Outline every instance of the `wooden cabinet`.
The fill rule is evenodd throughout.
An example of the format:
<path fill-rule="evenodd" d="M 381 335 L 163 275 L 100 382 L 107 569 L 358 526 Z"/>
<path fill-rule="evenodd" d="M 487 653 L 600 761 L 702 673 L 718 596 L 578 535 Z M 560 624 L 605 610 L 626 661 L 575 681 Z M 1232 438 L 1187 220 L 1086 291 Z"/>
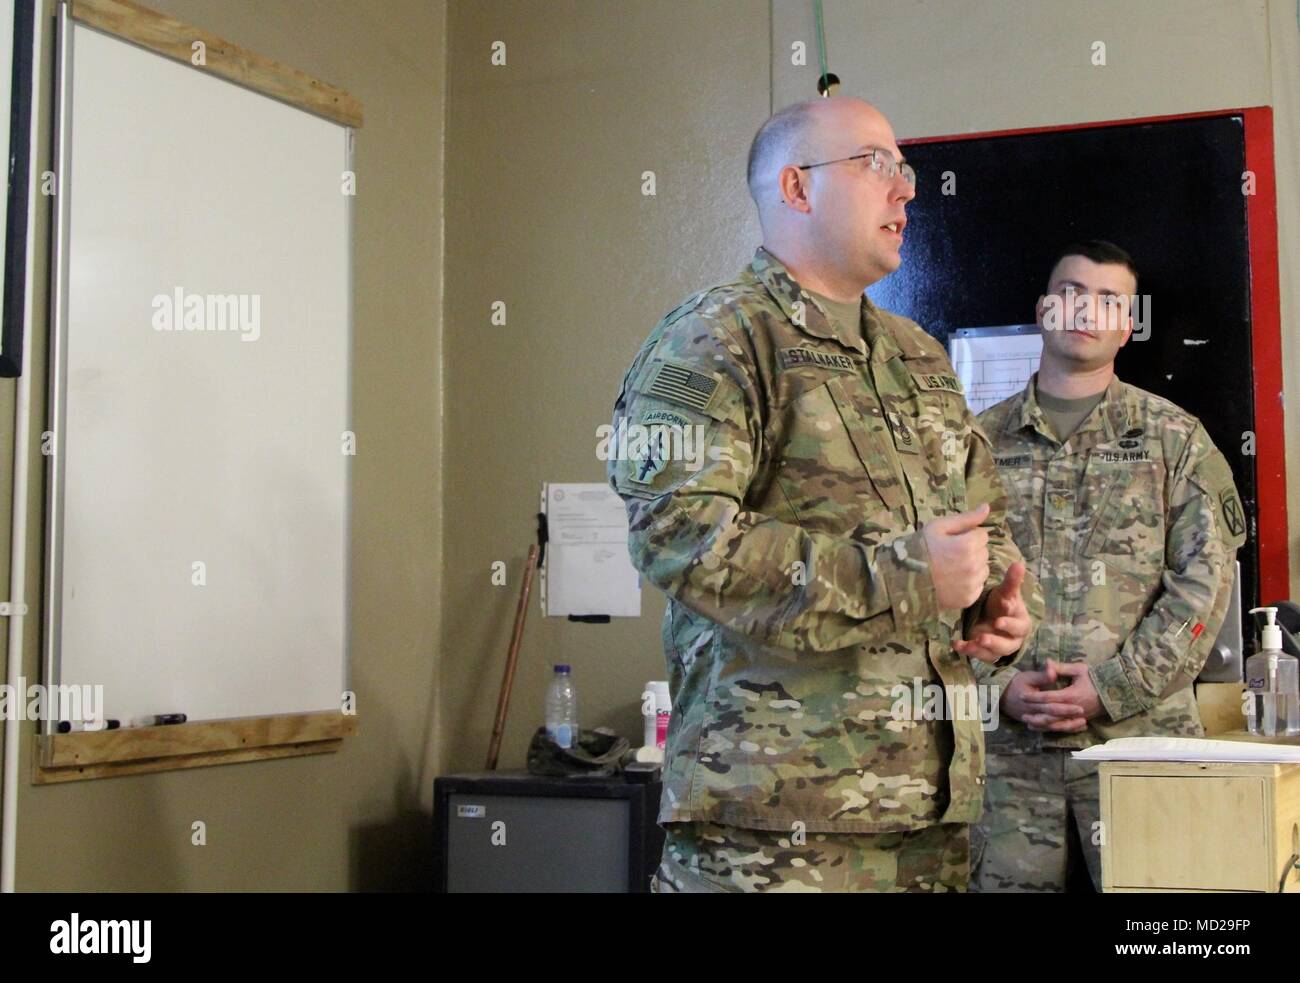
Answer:
<path fill-rule="evenodd" d="M 1287 870 L 1300 852 L 1300 764 L 1261 764 L 1117 761 L 1100 763 L 1100 804 L 1105 838 L 1102 847 L 1103 890 L 1117 892 L 1190 891 L 1277 892 Z M 1291 870 L 1284 886 L 1287 892 L 1300 891 L 1300 870 Z"/>

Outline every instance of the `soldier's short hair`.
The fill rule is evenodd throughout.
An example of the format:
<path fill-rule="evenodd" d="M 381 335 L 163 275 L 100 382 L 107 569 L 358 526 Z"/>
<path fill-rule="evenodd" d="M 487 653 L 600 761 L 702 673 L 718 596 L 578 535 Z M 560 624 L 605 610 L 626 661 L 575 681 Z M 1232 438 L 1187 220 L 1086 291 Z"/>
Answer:
<path fill-rule="evenodd" d="M 1133 276 L 1136 285 L 1139 275 L 1137 268 L 1130 254 L 1114 243 L 1099 239 L 1088 239 L 1070 243 L 1059 250 L 1049 270 L 1049 282 L 1051 274 L 1066 256 L 1082 256 L 1098 264 L 1112 264 L 1125 266 Z M 1052 284 L 1048 282 L 1049 290 Z"/>
<path fill-rule="evenodd" d="M 761 125 L 754 137 L 748 155 L 746 179 L 751 196 L 761 208 L 774 202 L 761 202 L 758 180 L 773 165 L 813 163 L 819 149 L 816 133 L 816 116 L 812 109 L 826 100 L 818 98 L 792 104 L 780 110 Z M 775 189 L 768 189 L 769 197 Z"/>

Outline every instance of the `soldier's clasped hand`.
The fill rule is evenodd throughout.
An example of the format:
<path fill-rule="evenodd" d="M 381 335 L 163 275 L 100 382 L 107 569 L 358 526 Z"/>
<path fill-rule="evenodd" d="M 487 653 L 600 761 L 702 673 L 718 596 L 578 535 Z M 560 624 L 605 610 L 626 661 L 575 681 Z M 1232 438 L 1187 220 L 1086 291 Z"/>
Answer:
<path fill-rule="evenodd" d="M 1000 703 L 1004 713 L 1026 724 L 1032 731 L 1074 733 L 1087 729 L 1087 718 L 1083 709 L 1066 690 L 1057 688 L 1059 663 L 1049 659 L 1043 670 L 1023 670 L 1015 674 L 1004 691 Z"/>
<path fill-rule="evenodd" d="M 1092 682 L 1087 662 L 1064 662 L 1048 659 L 1045 668 L 1056 678 L 1069 679 L 1068 684 L 1049 693 L 1039 692 L 1029 692 L 1024 695 L 1025 702 L 1033 709 L 1042 704 L 1065 703 L 1079 707 L 1083 718 L 1090 719 L 1102 713 L 1103 709 L 1098 692 Z"/>

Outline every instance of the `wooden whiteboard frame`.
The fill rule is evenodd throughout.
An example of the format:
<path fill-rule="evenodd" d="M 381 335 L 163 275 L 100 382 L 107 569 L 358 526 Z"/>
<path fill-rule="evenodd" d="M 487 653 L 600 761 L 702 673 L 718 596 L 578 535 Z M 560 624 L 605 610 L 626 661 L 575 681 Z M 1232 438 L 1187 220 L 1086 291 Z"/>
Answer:
<path fill-rule="evenodd" d="M 38 736 L 37 753 L 33 760 L 32 784 L 46 784 L 331 752 L 339 750 L 343 737 L 357 734 L 356 717 L 337 713 L 311 713 L 80 733 Z"/>
<path fill-rule="evenodd" d="M 332 752 L 341 747 L 343 737 L 357 734 L 356 714 L 328 711 L 65 734 L 50 733 L 50 720 L 36 741 L 31 780 L 34 785 Z M 71 70 L 64 53 L 71 51 L 72 20 L 349 128 L 362 126 L 362 105 L 348 93 L 213 35 L 127 0 L 64 0 L 59 4 L 56 43 L 56 102 L 53 122 L 56 172 L 61 182 L 67 174 L 71 118 L 66 101 L 70 94 Z M 53 225 L 50 302 L 51 334 L 50 360 L 51 432 L 60 433 L 67 389 L 61 383 L 66 357 L 68 218 L 63 196 L 58 197 Z M 61 539 L 62 485 L 57 440 L 47 492 L 48 556 L 57 557 Z M 50 598 L 61 588 L 57 570 L 47 571 L 46 624 L 46 682 L 55 679 L 58 624 Z M 196 66 L 191 59 L 202 45 L 204 63 Z M 353 134 L 348 133 L 349 167 Z"/>
<path fill-rule="evenodd" d="M 127 0 L 66 0 L 71 18 L 192 67 L 197 45 L 203 45 L 203 70 L 314 114 L 354 128 L 361 128 L 363 120 L 361 104 L 346 92 L 289 67 L 237 46 L 217 36 Z"/>

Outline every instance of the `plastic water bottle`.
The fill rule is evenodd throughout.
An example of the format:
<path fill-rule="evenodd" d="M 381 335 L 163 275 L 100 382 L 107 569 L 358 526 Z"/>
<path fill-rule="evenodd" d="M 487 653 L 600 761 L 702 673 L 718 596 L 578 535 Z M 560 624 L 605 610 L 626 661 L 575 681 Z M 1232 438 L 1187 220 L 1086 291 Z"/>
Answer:
<path fill-rule="evenodd" d="M 556 664 L 554 668 L 554 676 L 546 694 L 545 715 L 547 734 L 562 748 L 571 748 L 577 745 L 579 736 L 577 694 L 570 673 L 570 666 L 566 664 Z"/>

